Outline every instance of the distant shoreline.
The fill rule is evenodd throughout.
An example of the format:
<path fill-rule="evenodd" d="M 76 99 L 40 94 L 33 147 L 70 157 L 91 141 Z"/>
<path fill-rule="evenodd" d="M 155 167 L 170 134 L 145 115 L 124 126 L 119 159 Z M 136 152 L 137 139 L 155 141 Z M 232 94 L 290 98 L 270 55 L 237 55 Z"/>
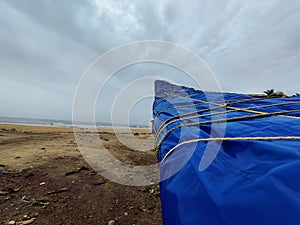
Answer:
<path fill-rule="evenodd" d="M 69 127 L 57 127 L 53 126 L 35 125 L 22 124 L 10 123 L 0 123 L 0 133 L 1 131 L 20 132 L 29 133 L 33 132 L 44 133 L 54 132 L 67 133 L 74 133 L 74 130 L 81 131 L 81 130 L 85 132 L 95 131 L 95 128 Z M 126 128 L 101 127 L 97 127 L 99 128 L 96 128 L 96 132 L 103 132 L 114 133 L 116 132 L 121 133 L 151 133 L 151 129 L 149 128 L 134 128 L 136 127 Z"/>
<path fill-rule="evenodd" d="M 95 127 L 98 129 L 124 129 L 128 128 L 133 129 L 150 129 L 149 126 L 143 125 L 132 125 L 128 126 L 123 124 L 115 126 L 111 124 L 104 122 L 96 122 L 96 124 L 91 123 L 87 122 L 75 122 L 67 120 L 62 120 L 40 119 L 23 118 L 7 117 L 0 117 L 0 124 L 11 124 L 18 125 L 33 126 L 44 127 L 65 128 L 69 128 L 73 129 L 79 128 L 90 129 L 94 129 Z"/>

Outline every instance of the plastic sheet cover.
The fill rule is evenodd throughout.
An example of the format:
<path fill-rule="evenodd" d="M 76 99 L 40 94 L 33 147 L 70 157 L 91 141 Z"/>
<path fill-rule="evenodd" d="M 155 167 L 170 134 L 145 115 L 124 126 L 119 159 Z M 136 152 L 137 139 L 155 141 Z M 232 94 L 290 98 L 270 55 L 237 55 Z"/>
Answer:
<path fill-rule="evenodd" d="M 173 85 L 163 81 L 155 81 L 155 100 L 153 106 L 154 130 L 156 134 L 157 155 L 161 173 L 160 194 L 162 205 L 163 221 L 164 225 L 300 225 L 300 112 L 300 96 L 296 95 L 288 98 L 268 98 L 262 95 L 257 96 L 241 94 L 210 92 L 203 92 L 186 87 Z M 200 166 L 202 160 L 205 166 Z"/>

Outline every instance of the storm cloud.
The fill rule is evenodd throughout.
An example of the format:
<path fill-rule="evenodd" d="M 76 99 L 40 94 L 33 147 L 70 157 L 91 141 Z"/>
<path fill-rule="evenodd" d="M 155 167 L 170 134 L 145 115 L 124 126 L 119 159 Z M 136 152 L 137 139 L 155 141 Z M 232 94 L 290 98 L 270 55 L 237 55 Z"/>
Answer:
<path fill-rule="evenodd" d="M 167 0 L 163 1 L 127 0 L 54 1 L 50 0 L 29 0 L 25 1 L 1 0 L 0 5 L 0 116 L 31 117 L 57 119 L 72 119 L 72 105 L 77 86 L 82 76 L 90 64 L 100 56 L 111 49 L 126 43 L 145 40 L 158 40 L 176 43 L 192 51 L 205 61 L 215 74 L 223 91 L 249 93 L 261 93 L 265 90 L 272 88 L 291 94 L 300 91 L 300 2 L 296 0 L 241 1 L 235 0 Z M 110 120 L 109 106 L 113 100 L 112 93 L 116 93 L 132 80 L 145 76 L 162 74 L 180 84 L 191 85 L 181 73 L 165 66 L 149 64 L 145 65 L 137 65 L 119 72 L 108 84 L 106 101 L 96 103 L 100 105 L 107 105 L 107 110 L 99 110 L 97 120 L 106 121 Z M 137 115 L 132 117 L 134 123 L 147 123 L 151 114 L 151 98 L 133 111 Z M 135 90 L 142 95 L 145 87 Z"/>

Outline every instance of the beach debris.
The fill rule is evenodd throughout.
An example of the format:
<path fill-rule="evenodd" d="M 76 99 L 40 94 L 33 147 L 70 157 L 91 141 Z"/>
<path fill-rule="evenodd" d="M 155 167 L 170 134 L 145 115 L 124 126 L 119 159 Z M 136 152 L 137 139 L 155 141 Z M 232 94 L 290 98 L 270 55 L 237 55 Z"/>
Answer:
<path fill-rule="evenodd" d="M 47 184 L 45 182 L 41 182 L 39 185 L 41 186 Z"/>
<path fill-rule="evenodd" d="M 109 220 L 108 223 L 108 225 L 114 225 L 115 224 L 115 220 Z"/>
<path fill-rule="evenodd" d="M 18 188 L 7 188 L 0 191 L 0 195 L 4 195 L 18 192 L 21 188 L 20 187 Z"/>
<path fill-rule="evenodd" d="M 103 184 L 107 183 L 107 181 L 105 180 L 99 182 L 95 182 L 95 186 L 98 187 L 102 185 Z"/>
<path fill-rule="evenodd" d="M 84 170 L 88 170 L 88 168 L 84 166 L 82 166 L 78 168 L 77 169 L 66 173 L 65 176 L 67 176 L 75 174 L 80 172 Z"/>
<path fill-rule="evenodd" d="M 68 189 L 66 188 L 60 188 L 62 189 L 58 189 L 50 191 L 47 193 L 48 195 L 60 193 L 68 191 Z"/>
<path fill-rule="evenodd" d="M 134 136 L 139 136 L 139 133 L 134 133 Z"/>
<path fill-rule="evenodd" d="M 127 218 L 128 214 L 127 211 L 126 213 L 125 211 L 124 216 L 126 216 Z"/>
<path fill-rule="evenodd" d="M 45 155 L 40 158 L 45 159 L 47 159 L 51 157 L 49 155 Z"/>
<path fill-rule="evenodd" d="M 2 170 L 1 172 L 0 170 L 0 175 L 6 175 L 10 172 L 6 171 Z"/>
<path fill-rule="evenodd" d="M 146 212 L 148 210 L 143 207 L 138 207 L 139 211 L 142 212 Z"/>
<path fill-rule="evenodd" d="M 144 188 L 140 189 L 142 192 L 147 193 L 151 190 L 151 186 L 145 186 Z"/>
<path fill-rule="evenodd" d="M 95 171 L 91 171 L 91 173 L 90 171 L 88 175 L 96 175 L 98 173 Z"/>
<path fill-rule="evenodd" d="M 22 221 L 20 222 L 15 223 L 18 225 L 26 225 L 31 224 L 37 219 L 35 218 L 31 218 L 31 219 Z"/>
<path fill-rule="evenodd" d="M 36 199 L 34 197 L 32 200 L 32 205 L 35 206 L 45 206 L 50 204 L 45 202 L 47 201 L 45 200 L 48 198 L 44 196 L 40 196 L 40 197 Z"/>
<path fill-rule="evenodd" d="M 15 225 L 16 223 L 16 221 L 12 220 L 8 222 L 7 225 Z"/>
<path fill-rule="evenodd" d="M 46 148 L 44 147 L 42 147 L 41 150 L 46 150 Z"/>
<path fill-rule="evenodd" d="M 29 203 L 29 200 L 26 199 L 26 196 L 23 196 L 20 202 Z"/>

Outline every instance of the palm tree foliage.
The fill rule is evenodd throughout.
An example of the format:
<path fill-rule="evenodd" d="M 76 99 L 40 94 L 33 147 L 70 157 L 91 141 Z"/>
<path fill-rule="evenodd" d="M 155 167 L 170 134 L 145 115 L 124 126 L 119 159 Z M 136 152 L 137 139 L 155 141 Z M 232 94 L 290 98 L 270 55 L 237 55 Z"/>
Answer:
<path fill-rule="evenodd" d="M 288 98 L 289 96 L 280 91 L 279 92 L 275 92 L 274 89 L 270 89 L 263 92 L 267 95 L 268 98 L 281 98 L 283 97 Z"/>

